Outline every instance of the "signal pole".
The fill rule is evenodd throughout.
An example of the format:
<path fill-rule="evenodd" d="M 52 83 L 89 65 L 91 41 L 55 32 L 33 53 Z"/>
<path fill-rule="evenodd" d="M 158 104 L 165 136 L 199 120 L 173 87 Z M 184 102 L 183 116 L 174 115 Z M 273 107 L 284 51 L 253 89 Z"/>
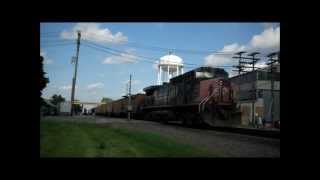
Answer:
<path fill-rule="evenodd" d="M 132 109 L 131 100 L 131 79 L 132 75 L 130 74 L 129 86 L 128 101 L 128 118 L 129 122 L 131 119 L 131 113 Z"/>
<path fill-rule="evenodd" d="M 75 68 L 74 75 L 72 81 L 72 85 L 71 100 L 71 117 L 74 113 L 74 103 L 75 87 L 76 83 L 77 71 L 78 64 L 79 52 L 80 44 L 81 32 L 79 31 L 77 31 L 78 38 L 77 39 L 77 47 L 75 61 Z"/>

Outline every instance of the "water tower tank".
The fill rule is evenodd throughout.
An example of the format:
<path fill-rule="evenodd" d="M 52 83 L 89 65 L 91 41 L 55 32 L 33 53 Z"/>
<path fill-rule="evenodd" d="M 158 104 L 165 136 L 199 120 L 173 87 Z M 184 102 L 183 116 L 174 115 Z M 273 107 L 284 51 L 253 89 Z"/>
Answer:
<path fill-rule="evenodd" d="M 162 85 L 163 82 L 169 82 L 170 79 L 176 76 L 183 74 L 183 60 L 179 57 L 175 55 L 173 55 L 170 51 L 169 54 L 162 57 L 160 59 L 158 66 L 158 79 L 157 83 L 158 85 Z"/>

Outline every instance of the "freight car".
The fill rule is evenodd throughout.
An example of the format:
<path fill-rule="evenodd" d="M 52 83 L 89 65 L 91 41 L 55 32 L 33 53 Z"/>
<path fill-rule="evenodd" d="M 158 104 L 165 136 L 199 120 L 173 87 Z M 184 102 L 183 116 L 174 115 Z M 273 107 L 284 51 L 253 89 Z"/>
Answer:
<path fill-rule="evenodd" d="M 126 97 L 113 101 L 109 102 L 105 104 L 99 105 L 96 110 L 96 114 L 99 115 L 107 116 L 112 117 L 126 117 L 128 112 L 128 97 Z M 139 118 L 139 119 L 143 118 L 143 114 L 142 110 L 141 110 L 144 103 L 144 99 L 145 95 L 143 94 L 137 93 L 139 94 L 132 95 L 131 98 L 132 110 L 131 114 L 132 118 Z"/>
<path fill-rule="evenodd" d="M 98 115 L 106 115 L 106 108 L 107 104 L 101 104 L 97 106 L 95 110 L 95 114 Z"/>
<path fill-rule="evenodd" d="M 144 89 L 146 93 L 145 102 L 142 108 L 143 113 L 146 120 L 165 121 L 180 121 L 189 126 L 205 123 L 211 126 L 231 126 L 239 123 L 237 120 L 232 118 L 233 112 L 235 112 L 235 104 L 233 100 L 233 93 L 230 81 L 228 79 L 228 73 L 222 68 L 200 67 L 171 79 L 169 83 L 165 83 L 162 85 L 151 86 Z"/>

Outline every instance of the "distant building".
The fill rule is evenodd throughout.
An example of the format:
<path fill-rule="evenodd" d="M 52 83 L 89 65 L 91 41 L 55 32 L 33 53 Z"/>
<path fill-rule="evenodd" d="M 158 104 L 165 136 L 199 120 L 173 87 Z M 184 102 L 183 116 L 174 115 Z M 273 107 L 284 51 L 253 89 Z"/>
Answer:
<path fill-rule="evenodd" d="M 64 115 L 69 115 L 71 111 L 71 102 L 69 101 L 64 101 L 66 102 L 61 102 L 59 105 L 59 114 Z"/>
<path fill-rule="evenodd" d="M 275 64 L 274 69 L 273 76 L 269 73 L 270 67 L 267 67 L 261 70 L 257 70 L 239 75 L 231 78 L 230 79 L 234 87 L 234 96 L 237 101 L 237 104 L 241 111 L 241 125 L 250 125 L 253 121 L 256 114 L 264 119 L 268 126 L 270 125 L 279 120 L 280 120 L 280 64 Z M 272 76 L 274 81 L 274 85 L 273 89 L 274 99 L 272 98 L 271 81 Z M 273 120 L 272 117 L 272 110 L 273 112 Z M 273 103 L 273 108 L 271 107 Z"/>
<path fill-rule="evenodd" d="M 94 111 L 93 109 L 97 107 L 100 103 L 92 102 L 83 102 L 75 99 L 74 106 L 78 106 L 80 108 L 75 109 L 75 115 L 79 115 L 79 113 L 84 114 Z M 70 115 L 71 113 L 71 102 L 69 101 L 64 101 L 66 102 L 61 102 L 59 105 L 59 114 L 62 115 Z"/>

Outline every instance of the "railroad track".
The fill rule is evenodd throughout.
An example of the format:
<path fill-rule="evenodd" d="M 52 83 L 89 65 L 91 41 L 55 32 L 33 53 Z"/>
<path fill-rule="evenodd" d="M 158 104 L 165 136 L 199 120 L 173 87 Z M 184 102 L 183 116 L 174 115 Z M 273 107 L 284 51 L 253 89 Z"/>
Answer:
<path fill-rule="evenodd" d="M 280 130 L 276 130 L 260 129 L 247 128 L 233 127 L 213 127 L 205 125 L 197 126 L 193 127 L 189 127 L 182 125 L 184 124 L 173 122 L 168 122 L 167 125 L 179 126 L 181 127 L 197 129 L 212 130 L 217 131 L 235 133 L 242 134 L 255 136 L 272 138 L 276 139 L 280 139 Z"/>
<path fill-rule="evenodd" d="M 179 122 L 175 121 L 170 121 L 166 123 L 161 123 L 164 124 L 174 126 L 182 127 L 185 128 L 198 129 L 209 130 L 234 133 L 249 135 L 255 136 L 272 138 L 276 139 L 280 139 L 280 130 L 259 129 L 248 128 L 232 127 L 212 127 L 204 124 L 202 125 L 194 126 L 190 127 L 186 126 Z M 139 120 L 144 121 L 146 120 L 136 119 Z M 121 119 L 125 119 L 123 118 L 118 118 Z M 154 122 L 158 122 L 156 121 L 151 121 Z"/>

